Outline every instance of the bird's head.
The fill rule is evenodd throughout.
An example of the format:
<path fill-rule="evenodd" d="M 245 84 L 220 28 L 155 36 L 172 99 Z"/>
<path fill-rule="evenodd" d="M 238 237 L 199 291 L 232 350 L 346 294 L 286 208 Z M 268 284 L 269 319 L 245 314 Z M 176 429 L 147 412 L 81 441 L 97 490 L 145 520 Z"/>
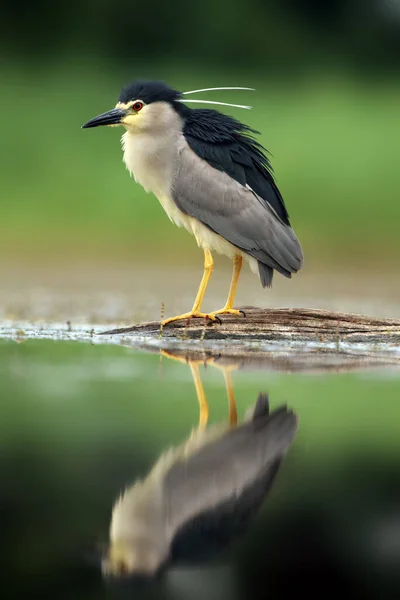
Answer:
<path fill-rule="evenodd" d="M 100 126 L 123 126 L 132 133 L 157 130 L 169 127 L 172 121 L 176 121 L 179 108 L 183 106 L 178 103 L 183 94 L 161 82 L 149 81 L 136 81 L 122 89 L 119 100 L 114 109 L 101 114 L 84 124 L 81 128 L 88 128 Z"/>
<path fill-rule="evenodd" d="M 159 556 L 157 550 L 151 547 L 146 540 L 126 540 L 120 539 L 112 542 L 102 559 L 102 572 L 105 577 L 116 578 L 131 578 L 135 577 L 148 578 L 154 577 L 161 565 Z"/>
<path fill-rule="evenodd" d="M 131 133 L 139 133 L 146 132 L 152 134 L 163 132 L 181 126 L 182 121 L 188 114 L 189 109 L 185 103 L 197 103 L 228 106 L 247 109 L 252 108 L 249 106 L 216 101 L 187 98 L 187 95 L 203 92 L 222 90 L 253 90 L 253 88 L 235 87 L 220 87 L 180 92 L 168 86 L 164 82 L 152 81 L 136 81 L 122 89 L 119 100 L 114 109 L 101 114 L 84 124 L 81 128 L 88 128 L 100 126 L 123 126 Z"/>

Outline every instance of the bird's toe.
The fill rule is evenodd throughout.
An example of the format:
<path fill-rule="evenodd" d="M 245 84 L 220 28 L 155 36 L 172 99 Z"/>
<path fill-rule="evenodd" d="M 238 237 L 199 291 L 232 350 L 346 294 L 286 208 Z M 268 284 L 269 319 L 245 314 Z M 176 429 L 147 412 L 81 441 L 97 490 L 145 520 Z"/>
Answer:
<path fill-rule="evenodd" d="M 224 314 L 228 315 L 232 315 L 246 317 L 246 315 L 244 311 L 240 309 L 236 309 L 227 307 L 222 308 L 222 309 L 215 311 L 214 310 L 212 314 L 215 316 L 218 315 L 224 315 Z"/>
<path fill-rule="evenodd" d="M 197 311 L 192 311 L 187 313 L 166 319 L 161 322 L 161 324 L 163 327 L 169 324 L 179 321 L 186 321 L 188 324 L 192 318 L 201 318 L 207 321 L 222 323 L 221 319 L 214 313 L 205 313 Z"/>

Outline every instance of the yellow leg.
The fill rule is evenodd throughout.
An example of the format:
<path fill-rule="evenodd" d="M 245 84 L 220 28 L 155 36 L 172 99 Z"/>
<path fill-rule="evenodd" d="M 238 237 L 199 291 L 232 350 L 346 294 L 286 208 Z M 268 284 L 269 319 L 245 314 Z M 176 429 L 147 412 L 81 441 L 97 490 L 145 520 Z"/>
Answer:
<path fill-rule="evenodd" d="M 233 385 L 231 375 L 232 371 L 237 370 L 239 364 L 221 364 L 213 358 L 209 358 L 206 364 L 210 364 L 223 372 L 224 379 L 227 393 L 228 400 L 229 414 L 229 424 L 232 428 L 237 425 L 238 418 L 235 398 Z"/>
<path fill-rule="evenodd" d="M 192 312 L 194 313 L 199 311 L 201 307 L 204 297 L 213 269 L 214 264 L 211 252 L 208 250 L 204 250 L 204 270 L 201 282 L 193 305 Z"/>
<path fill-rule="evenodd" d="M 200 376 L 199 365 L 210 364 L 216 368 L 223 371 L 224 379 L 227 393 L 229 410 L 229 424 L 232 428 L 237 425 L 238 418 L 234 390 L 231 376 L 231 372 L 238 368 L 238 364 L 219 364 L 213 357 L 193 360 L 188 357 L 174 355 L 173 352 L 166 350 L 161 350 L 161 355 L 185 364 L 189 364 L 192 374 L 200 409 L 199 422 L 199 428 L 203 428 L 208 424 L 209 409 L 204 390 Z"/>
<path fill-rule="evenodd" d="M 199 420 L 199 428 L 203 428 L 207 425 L 209 414 L 209 409 L 204 390 L 201 380 L 199 368 L 199 365 L 204 365 L 204 360 L 193 360 L 180 356 L 176 356 L 172 353 L 166 350 L 161 350 L 161 355 L 185 364 L 190 366 L 200 409 Z"/>
<path fill-rule="evenodd" d="M 228 295 L 225 306 L 221 309 L 211 313 L 212 315 L 225 314 L 241 315 L 245 316 L 245 312 L 233 308 L 234 301 L 237 289 L 240 274 L 242 266 L 242 255 L 235 255 L 233 262 L 233 271 L 231 283 Z"/>
<path fill-rule="evenodd" d="M 162 326 L 164 326 L 175 321 L 185 319 L 187 320 L 191 318 L 204 318 L 209 319 L 212 321 L 218 321 L 218 318 L 212 313 L 209 314 L 200 312 L 201 307 L 208 284 L 213 268 L 213 260 L 211 252 L 207 248 L 204 252 L 204 270 L 203 275 L 193 306 L 192 311 L 187 313 L 166 319 L 162 322 Z"/>
<path fill-rule="evenodd" d="M 231 369 L 228 368 L 223 370 L 224 378 L 227 392 L 229 409 L 229 425 L 232 427 L 237 425 L 237 420 L 238 420 L 236 404 L 235 399 L 233 386 L 231 376 Z"/>
<path fill-rule="evenodd" d="M 207 424 L 209 416 L 209 409 L 203 386 L 201 381 L 199 369 L 199 365 L 196 363 L 189 363 L 191 370 L 194 382 L 198 400 L 200 409 L 199 420 L 199 428 L 204 428 Z"/>

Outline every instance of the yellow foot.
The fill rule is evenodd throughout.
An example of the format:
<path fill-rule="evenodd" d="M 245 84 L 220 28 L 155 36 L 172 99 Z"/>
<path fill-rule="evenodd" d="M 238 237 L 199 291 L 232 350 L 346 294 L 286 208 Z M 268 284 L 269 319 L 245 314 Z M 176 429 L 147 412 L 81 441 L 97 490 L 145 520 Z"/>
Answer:
<path fill-rule="evenodd" d="M 231 314 L 233 315 L 246 317 L 246 315 L 244 311 L 243 310 L 235 309 L 227 307 L 222 308 L 222 309 L 215 311 L 212 312 L 212 315 L 227 314 Z"/>
<path fill-rule="evenodd" d="M 193 318 L 202 318 L 213 322 L 217 322 L 221 323 L 221 320 L 213 313 L 204 313 L 196 311 L 192 311 L 187 313 L 166 319 L 162 323 L 162 327 L 173 322 L 181 320 L 185 320 L 188 321 Z"/>

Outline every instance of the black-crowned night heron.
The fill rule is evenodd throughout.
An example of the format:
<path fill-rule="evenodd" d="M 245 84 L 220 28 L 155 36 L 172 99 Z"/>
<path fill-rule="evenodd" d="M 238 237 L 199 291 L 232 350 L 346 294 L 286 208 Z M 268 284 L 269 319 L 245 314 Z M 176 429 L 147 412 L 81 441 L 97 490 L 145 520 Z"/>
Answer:
<path fill-rule="evenodd" d="M 205 251 L 204 272 L 192 311 L 163 321 L 163 325 L 181 319 L 201 317 L 216 321 L 220 314 L 242 314 L 233 306 L 243 258 L 247 259 L 253 272 L 258 272 L 263 287 L 271 286 L 274 269 L 288 278 L 302 267 L 303 256 L 301 246 L 290 224 L 285 204 L 274 180 L 271 166 L 264 149 L 252 136 L 256 131 L 229 116 L 210 109 L 191 109 L 183 103 L 192 102 L 223 104 L 227 103 L 188 99 L 185 94 L 209 90 L 197 90 L 181 93 L 160 82 L 146 82 L 138 81 L 122 89 L 117 107 L 94 118 L 85 124 L 82 128 L 123 125 L 127 131 L 123 136 L 124 161 L 128 169 L 145 189 L 154 193 L 173 223 L 184 227 L 195 236 L 198 246 Z M 200 311 L 213 266 L 212 250 L 233 258 L 234 266 L 232 280 L 226 304 L 222 309 L 207 313 Z M 208 88 L 213 89 L 236 89 L 232 88 Z"/>
<path fill-rule="evenodd" d="M 243 530 L 262 503 L 275 478 L 283 459 L 289 448 L 297 430 L 297 416 L 284 405 L 270 413 L 267 395 L 260 394 L 255 406 L 242 424 L 233 428 L 224 423 L 194 430 L 186 442 L 163 453 L 145 479 L 137 481 L 123 493 L 114 505 L 111 518 L 109 547 L 102 560 L 103 575 L 116 578 L 141 577 L 154 577 L 169 565 L 197 560 L 198 554 L 204 558 L 204 553 L 219 551 Z"/>

